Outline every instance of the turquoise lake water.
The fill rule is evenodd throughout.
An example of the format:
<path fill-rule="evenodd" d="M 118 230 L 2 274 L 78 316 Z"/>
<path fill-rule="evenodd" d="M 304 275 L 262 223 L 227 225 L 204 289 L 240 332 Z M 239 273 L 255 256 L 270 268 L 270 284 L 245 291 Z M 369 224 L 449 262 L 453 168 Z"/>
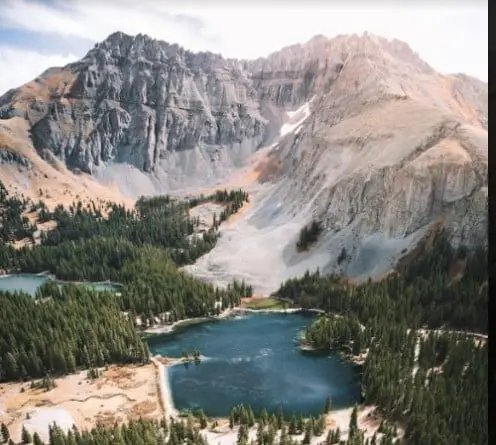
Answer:
<path fill-rule="evenodd" d="M 202 408 L 209 416 L 226 416 L 235 404 L 251 405 L 255 413 L 264 407 L 270 412 L 275 412 L 281 407 L 286 414 L 318 415 L 323 410 L 327 396 L 331 397 L 333 409 L 347 408 L 360 400 L 360 375 L 355 366 L 343 360 L 335 353 L 324 354 L 304 353 L 299 350 L 298 334 L 316 318 L 313 314 L 250 314 L 231 319 L 188 326 L 173 333 L 150 338 L 148 342 L 152 353 L 180 357 L 184 351 L 191 353 L 197 348 L 206 359 L 198 364 L 179 365 L 169 368 L 168 373 L 171 390 L 176 408 L 180 410 L 195 410 Z"/>
<path fill-rule="evenodd" d="M 0 278 L 0 290 L 13 292 L 18 291 L 23 291 L 34 296 L 37 288 L 50 279 L 49 277 L 30 274 L 13 274 L 1 277 Z M 90 287 L 99 290 L 119 291 L 120 286 L 110 283 L 89 283 L 79 283 L 82 285 Z"/>

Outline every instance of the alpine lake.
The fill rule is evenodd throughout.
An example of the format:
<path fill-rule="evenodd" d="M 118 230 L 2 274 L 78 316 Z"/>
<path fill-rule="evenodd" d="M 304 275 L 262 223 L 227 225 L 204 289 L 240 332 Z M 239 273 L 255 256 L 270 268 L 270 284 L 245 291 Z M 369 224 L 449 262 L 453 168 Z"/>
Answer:
<path fill-rule="evenodd" d="M 304 312 L 286 314 L 278 312 L 270 313 L 257 313 L 249 312 L 232 318 L 178 327 L 174 332 L 150 337 L 147 342 L 152 353 L 175 358 L 197 350 L 203 355 L 201 361 L 178 364 L 167 368 L 168 377 L 175 408 L 184 412 L 194 412 L 201 409 L 210 417 L 226 417 L 233 406 L 240 404 L 251 407 L 256 413 L 265 407 L 270 414 L 282 409 L 286 416 L 297 414 L 308 416 L 322 413 L 327 396 L 331 398 L 333 410 L 349 407 L 360 401 L 360 387 L 361 375 L 358 367 L 349 361 L 343 360 L 338 353 L 330 351 L 321 353 L 300 350 L 300 335 L 316 318 L 316 314 Z"/>

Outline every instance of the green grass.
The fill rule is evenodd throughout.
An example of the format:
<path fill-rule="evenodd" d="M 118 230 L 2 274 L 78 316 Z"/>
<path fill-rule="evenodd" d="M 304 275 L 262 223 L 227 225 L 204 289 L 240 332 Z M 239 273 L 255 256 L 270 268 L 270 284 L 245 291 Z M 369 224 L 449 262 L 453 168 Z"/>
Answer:
<path fill-rule="evenodd" d="M 255 299 L 251 301 L 246 303 L 245 307 L 249 309 L 260 310 L 279 310 L 291 307 L 289 303 L 281 301 L 277 299 L 269 297 L 270 298 L 265 298 Z"/>

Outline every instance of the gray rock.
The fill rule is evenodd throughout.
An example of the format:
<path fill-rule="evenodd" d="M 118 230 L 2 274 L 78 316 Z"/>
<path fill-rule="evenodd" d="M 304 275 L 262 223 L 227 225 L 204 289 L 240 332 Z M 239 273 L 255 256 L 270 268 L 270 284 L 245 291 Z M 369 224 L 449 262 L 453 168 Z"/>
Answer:
<path fill-rule="evenodd" d="M 32 165 L 31 161 L 21 154 L 15 151 L 11 150 L 7 148 L 2 148 L 0 145 L 0 164 L 14 164 L 29 168 L 29 167 L 33 166 Z"/>
<path fill-rule="evenodd" d="M 97 166 L 113 161 L 128 163 L 147 173 L 155 172 L 161 160 L 166 160 L 170 153 L 192 150 L 198 147 L 213 153 L 219 150 L 229 153 L 233 147 L 247 143 L 253 153 L 267 138 L 268 122 L 261 114 L 256 92 L 247 77 L 236 65 L 217 55 L 209 53 L 194 54 L 178 46 L 154 40 L 142 35 L 134 37 L 117 32 L 93 48 L 81 61 L 64 67 L 67 86 L 63 92 L 51 93 L 49 100 L 44 101 L 39 97 L 29 101 L 28 115 L 31 121 L 33 142 L 38 151 L 48 148 L 71 168 L 78 168 L 91 174 Z M 48 69 L 37 81 L 45 91 L 61 74 Z M 11 98 L 3 97 L 0 104 Z"/>

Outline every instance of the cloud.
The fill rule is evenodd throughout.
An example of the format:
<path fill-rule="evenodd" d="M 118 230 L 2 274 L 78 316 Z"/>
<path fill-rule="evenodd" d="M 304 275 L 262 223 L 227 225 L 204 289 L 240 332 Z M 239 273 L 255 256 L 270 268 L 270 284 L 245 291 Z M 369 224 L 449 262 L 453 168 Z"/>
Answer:
<path fill-rule="evenodd" d="M 0 95 L 10 89 L 21 85 L 35 78 L 48 68 L 56 66 L 63 66 L 78 59 L 74 54 L 66 54 L 68 55 L 56 54 L 48 55 L 33 51 L 7 46 L 0 45 L 0 69 L 2 73 L 0 77 Z"/>
<path fill-rule="evenodd" d="M 204 24 L 197 16 L 181 13 L 176 13 L 172 10 L 160 6 L 159 2 L 147 0 L 137 2 L 126 0 L 103 2 L 97 2 L 93 0 L 79 1 L 81 0 L 65 1 L 55 0 L 52 5 L 43 4 L 38 2 L 22 0 L 7 0 L 0 8 L 5 27 L 18 28 L 41 33 L 53 33 L 65 38 L 76 38 L 97 41 L 103 40 L 110 34 L 116 31 L 122 31 L 128 34 L 135 35 L 140 33 L 171 42 L 176 42 L 188 47 L 205 50 L 209 48 L 209 36 L 203 32 Z"/>
<path fill-rule="evenodd" d="M 64 49 L 72 42 L 99 42 L 117 30 L 133 35 L 140 33 L 181 45 L 194 51 L 214 51 L 227 57 L 252 58 L 264 56 L 285 46 L 306 41 L 318 33 L 330 37 L 340 34 L 361 33 L 365 31 L 406 42 L 425 60 L 440 72 L 464 72 L 487 81 L 488 21 L 487 1 L 475 0 L 468 2 L 446 0 L 442 3 L 408 2 L 406 6 L 388 2 L 368 6 L 367 2 L 352 2 L 339 5 L 309 0 L 304 7 L 291 2 L 279 5 L 255 0 L 251 2 L 230 2 L 218 0 L 207 4 L 198 1 L 120 0 L 51 0 L 49 4 L 31 0 L 3 0 L 0 6 L 1 28 L 19 29 L 34 34 L 54 36 L 52 41 L 65 40 Z M 31 68 L 22 69 L 22 59 L 15 63 L 23 73 Z M 19 77 L 9 75 L 14 83 L 20 83 Z M 81 56 L 78 49 L 70 51 Z M 48 63 L 39 61 L 45 68 Z M 2 74 L 2 84 L 7 83 Z M 2 71 L 5 65 L 0 64 Z"/>

